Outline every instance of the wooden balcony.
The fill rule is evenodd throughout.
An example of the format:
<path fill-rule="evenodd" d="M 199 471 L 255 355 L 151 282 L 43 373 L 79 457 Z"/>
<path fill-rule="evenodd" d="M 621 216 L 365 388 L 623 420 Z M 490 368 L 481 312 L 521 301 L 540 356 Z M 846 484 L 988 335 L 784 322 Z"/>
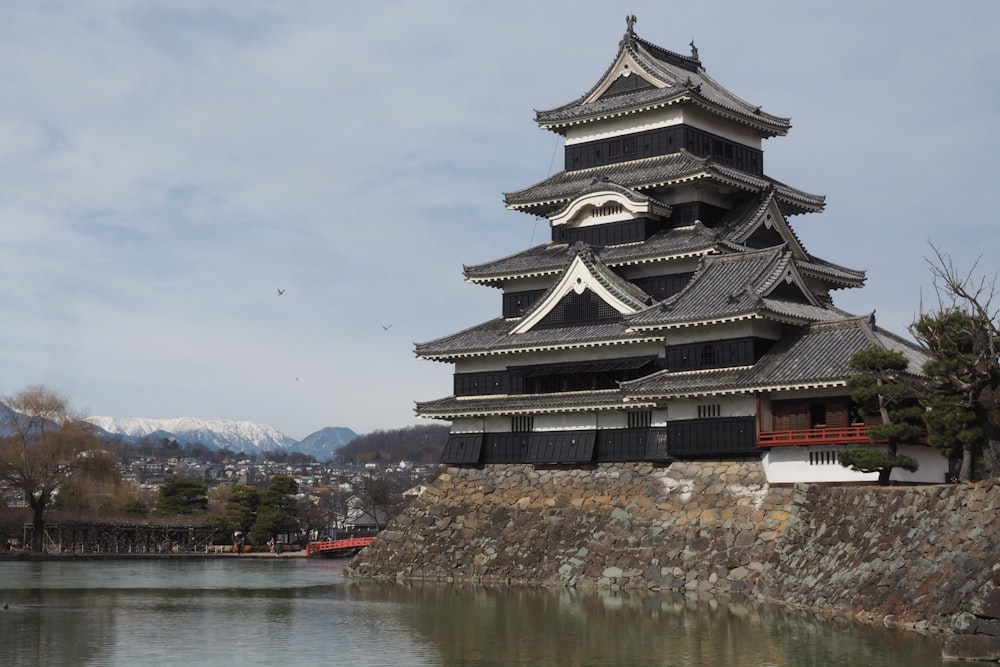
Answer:
<path fill-rule="evenodd" d="M 856 444 L 873 444 L 873 440 L 867 435 L 870 425 L 856 425 L 847 427 L 818 427 L 807 429 L 773 431 L 761 432 L 758 438 L 758 448 L 767 448 L 785 446 L 851 445 Z"/>

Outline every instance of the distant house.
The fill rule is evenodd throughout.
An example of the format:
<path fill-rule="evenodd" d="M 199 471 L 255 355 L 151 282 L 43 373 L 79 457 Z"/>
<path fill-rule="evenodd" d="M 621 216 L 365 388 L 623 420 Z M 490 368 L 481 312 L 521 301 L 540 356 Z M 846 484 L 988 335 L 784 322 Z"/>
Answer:
<path fill-rule="evenodd" d="M 839 465 L 838 454 L 849 446 L 876 447 L 849 396 L 849 360 L 856 351 L 875 346 L 903 353 L 915 374 L 927 359 L 919 347 L 877 326 L 873 315 L 855 316 L 834 306 L 834 292 L 862 287 L 866 274 L 810 253 L 791 228 L 791 217 L 822 212 L 825 197 L 799 190 L 765 174 L 763 141 L 789 132 L 790 122 L 738 97 L 708 75 L 693 44 L 689 56 L 673 52 L 638 37 L 631 18 L 613 61 L 596 83 L 573 102 L 535 114 L 539 127 L 564 137 L 563 170 L 533 185 L 504 195 L 507 209 L 548 219 L 551 238 L 517 254 L 464 268 L 465 281 L 499 290 L 497 316 L 453 334 L 415 346 L 418 358 L 454 364 L 453 388 L 449 396 L 416 404 L 418 416 L 452 422 L 442 462 L 453 465 L 512 463 L 579 465 L 620 461 L 668 461 L 704 457 L 760 457 L 770 482 L 875 480 Z M 917 473 L 895 472 L 894 478 L 919 482 L 944 482 L 948 461 L 928 447 L 902 448 L 921 463 Z"/>
<path fill-rule="evenodd" d="M 385 511 L 378 509 L 372 510 L 364 510 L 354 514 L 350 512 L 345 520 L 344 526 L 347 531 L 360 534 L 377 532 L 386 526 L 389 518 Z"/>

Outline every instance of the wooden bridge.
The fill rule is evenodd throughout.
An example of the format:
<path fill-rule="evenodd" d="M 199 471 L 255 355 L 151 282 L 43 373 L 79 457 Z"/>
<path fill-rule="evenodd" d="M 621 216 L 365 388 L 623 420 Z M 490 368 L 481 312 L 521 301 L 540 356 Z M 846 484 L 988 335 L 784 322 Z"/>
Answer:
<path fill-rule="evenodd" d="M 373 536 L 367 536 L 365 537 L 353 537 L 342 539 L 337 539 L 315 542 L 308 545 L 306 550 L 307 558 L 314 555 L 332 557 L 345 557 L 352 556 L 363 548 L 368 546 L 374 538 Z"/>

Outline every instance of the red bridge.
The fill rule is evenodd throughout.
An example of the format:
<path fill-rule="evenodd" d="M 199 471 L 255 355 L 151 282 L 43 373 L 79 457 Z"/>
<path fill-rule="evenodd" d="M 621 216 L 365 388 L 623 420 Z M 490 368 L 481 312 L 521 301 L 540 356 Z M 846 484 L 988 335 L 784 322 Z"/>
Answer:
<path fill-rule="evenodd" d="M 352 556 L 363 548 L 368 546 L 374 538 L 373 536 L 368 536 L 364 537 L 354 537 L 343 539 L 328 540 L 312 543 L 308 545 L 306 550 L 307 558 L 316 555 L 322 556 L 341 557 Z"/>

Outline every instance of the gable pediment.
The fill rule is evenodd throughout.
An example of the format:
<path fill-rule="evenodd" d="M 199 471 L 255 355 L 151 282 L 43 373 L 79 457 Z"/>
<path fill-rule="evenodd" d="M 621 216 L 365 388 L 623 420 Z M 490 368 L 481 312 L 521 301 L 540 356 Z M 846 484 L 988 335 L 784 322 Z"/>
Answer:
<path fill-rule="evenodd" d="M 769 188 L 763 195 L 760 201 L 742 227 L 732 236 L 731 240 L 756 249 L 771 247 L 782 244 L 786 244 L 796 258 L 802 260 L 807 259 L 808 255 L 798 239 L 791 229 L 777 202 L 775 192 Z"/>
<path fill-rule="evenodd" d="M 624 221 L 644 217 L 668 217 L 671 213 L 670 207 L 648 196 L 609 181 L 597 181 L 584 192 L 549 217 L 550 224 L 554 227 L 559 226 L 578 227 Z"/>
<path fill-rule="evenodd" d="M 761 275 L 755 290 L 761 297 L 796 301 L 813 305 L 820 306 L 819 301 L 809 288 L 798 270 L 794 260 L 794 251 L 786 248 L 777 260 L 770 275 Z"/>
<path fill-rule="evenodd" d="M 654 84 L 648 80 L 638 75 L 632 75 L 627 74 L 620 74 L 606 89 L 599 99 L 603 99 L 656 88 Z"/>
<path fill-rule="evenodd" d="M 582 100 L 582 104 L 589 104 L 605 98 L 612 97 L 642 90 L 672 87 L 673 83 L 662 80 L 637 60 L 629 49 L 622 47 L 616 60 L 598 85 Z"/>
<path fill-rule="evenodd" d="M 592 314 L 593 319 L 609 320 L 614 312 L 618 317 L 633 314 L 647 305 L 648 296 L 591 257 L 588 248 L 580 248 L 572 261 L 558 281 L 534 306 L 509 333 L 516 334 L 524 333 L 540 326 L 552 326 L 565 319 L 566 309 L 579 309 Z"/>

